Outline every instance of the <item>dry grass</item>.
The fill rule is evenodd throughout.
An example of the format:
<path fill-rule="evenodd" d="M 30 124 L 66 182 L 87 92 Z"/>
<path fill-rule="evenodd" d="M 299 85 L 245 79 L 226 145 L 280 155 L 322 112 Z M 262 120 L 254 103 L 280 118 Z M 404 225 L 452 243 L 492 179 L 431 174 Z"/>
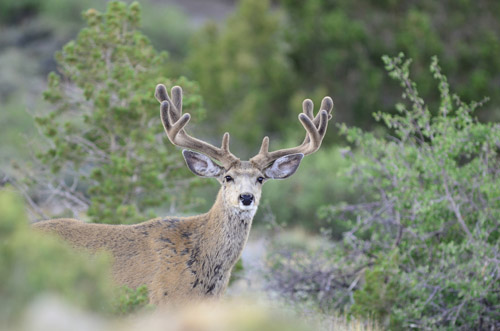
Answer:
<path fill-rule="evenodd" d="M 131 331 L 247 331 L 255 330 L 262 331 L 314 331 L 318 330 L 353 331 L 371 331 L 380 329 L 370 322 L 355 320 L 348 321 L 344 316 L 324 316 L 318 315 L 301 318 L 294 314 L 281 309 L 273 308 L 271 304 L 257 303 L 251 299 L 241 299 L 213 301 L 181 307 L 166 309 L 158 308 L 152 312 L 142 312 L 131 316 L 119 318 L 108 318 L 77 310 L 56 298 L 47 296 L 33 302 L 27 310 L 25 315 L 18 327 L 10 328 L 14 330 L 33 331 L 55 330 L 60 331 L 66 330 L 79 331 L 114 331 L 118 330 Z"/>

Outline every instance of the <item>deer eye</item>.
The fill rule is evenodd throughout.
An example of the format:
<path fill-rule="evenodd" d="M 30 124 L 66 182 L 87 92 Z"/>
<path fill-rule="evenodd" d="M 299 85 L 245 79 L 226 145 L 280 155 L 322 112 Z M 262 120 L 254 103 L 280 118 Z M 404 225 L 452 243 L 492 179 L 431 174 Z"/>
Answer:
<path fill-rule="evenodd" d="M 258 176 L 257 181 L 262 184 L 264 179 L 263 177 L 259 177 Z"/>
<path fill-rule="evenodd" d="M 229 176 L 225 176 L 226 183 L 227 182 L 229 182 L 233 180 L 233 178 L 232 177 L 228 175 Z"/>

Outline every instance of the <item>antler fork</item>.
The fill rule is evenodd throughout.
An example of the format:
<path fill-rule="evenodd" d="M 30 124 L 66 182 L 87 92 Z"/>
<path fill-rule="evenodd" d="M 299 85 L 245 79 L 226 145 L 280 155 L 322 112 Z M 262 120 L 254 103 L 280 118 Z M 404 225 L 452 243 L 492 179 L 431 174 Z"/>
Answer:
<path fill-rule="evenodd" d="M 314 106 L 312 101 L 309 99 L 304 100 L 303 105 L 303 111 L 298 117 L 306 132 L 305 138 L 302 144 L 294 148 L 282 149 L 271 152 L 268 151 L 269 145 L 269 139 L 266 135 L 263 140 L 259 153 L 249 160 L 262 169 L 263 169 L 280 157 L 291 154 L 300 153 L 307 155 L 311 154 L 318 150 L 326 133 L 328 122 L 332 117 L 331 113 L 333 108 L 333 100 L 329 97 L 325 97 L 322 101 L 318 114 L 314 118 L 313 110 Z"/>
<path fill-rule="evenodd" d="M 156 88 L 155 97 L 161 104 L 161 117 L 163 125 L 169 139 L 174 145 L 203 153 L 219 162 L 227 169 L 235 162 L 240 160 L 235 155 L 230 152 L 229 145 L 230 136 L 227 132 L 223 135 L 222 144 L 220 148 L 214 146 L 208 143 L 188 135 L 184 129 L 190 119 L 190 114 L 187 113 L 182 116 L 182 88 L 178 86 L 174 86 L 171 90 L 172 99 L 169 97 L 166 88 L 163 84 L 158 84 Z"/>

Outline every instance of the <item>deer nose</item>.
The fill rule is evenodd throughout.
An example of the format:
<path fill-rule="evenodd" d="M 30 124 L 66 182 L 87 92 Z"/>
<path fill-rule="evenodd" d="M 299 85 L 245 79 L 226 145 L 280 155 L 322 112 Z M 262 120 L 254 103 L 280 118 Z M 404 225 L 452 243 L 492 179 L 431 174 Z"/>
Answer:
<path fill-rule="evenodd" d="M 244 204 L 242 205 L 248 206 L 253 202 L 254 198 L 255 197 L 251 194 L 247 193 L 240 195 L 240 201 Z"/>

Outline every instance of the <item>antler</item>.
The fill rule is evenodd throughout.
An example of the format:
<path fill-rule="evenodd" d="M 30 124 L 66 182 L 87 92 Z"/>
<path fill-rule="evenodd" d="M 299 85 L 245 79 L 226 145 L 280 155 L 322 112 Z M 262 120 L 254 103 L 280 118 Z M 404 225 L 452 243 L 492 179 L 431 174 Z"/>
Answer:
<path fill-rule="evenodd" d="M 218 148 L 206 142 L 202 141 L 187 134 L 184 129 L 190 119 L 190 114 L 187 113 L 182 116 L 182 88 L 178 86 L 174 86 L 171 90 L 172 100 L 168 94 L 166 88 L 163 84 L 158 84 L 156 88 L 155 97 L 161 104 L 160 108 L 161 112 L 161 117 L 163 125 L 169 139 L 174 145 L 200 152 L 220 162 L 225 168 L 229 168 L 233 163 L 239 159 L 229 151 L 229 133 L 226 132 L 223 136 L 221 148 Z"/>
<path fill-rule="evenodd" d="M 325 97 L 322 101 L 319 113 L 314 118 L 313 109 L 313 102 L 309 99 L 304 100 L 303 105 L 303 112 L 298 117 L 306 131 L 306 136 L 302 144 L 294 148 L 282 149 L 271 152 L 268 151 L 269 145 L 269 139 L 266 135 L 263 140 L 259 153 L 249 160 L 262 169 L 266 167 L 280 157 L 291 154 L 300 153 L 307 155 L 311 154 L 318 150 L 325 135 L 329 121 L 332 117 L 331 113 L 333 108 L 333 100 L 329 97 Z"/>

